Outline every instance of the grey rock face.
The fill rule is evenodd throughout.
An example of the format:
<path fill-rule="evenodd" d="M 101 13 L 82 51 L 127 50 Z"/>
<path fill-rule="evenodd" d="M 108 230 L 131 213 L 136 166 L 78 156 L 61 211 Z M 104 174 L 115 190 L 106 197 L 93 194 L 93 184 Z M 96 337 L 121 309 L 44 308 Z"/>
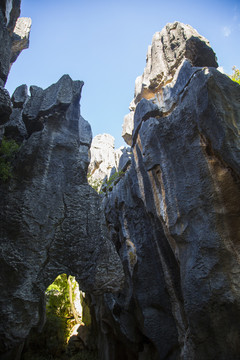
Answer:
<path fill-rule="evenodd" d="M 112 168 L 118 168 L 119 160 L 122 154 L 122 149 L 115 149 L 114 142 L 114 137 L 108 134 L 99 134 L 94 137 L 91 145 L 90 152 L 91 159 L 88 170 L 89 183 L 96 188 L 100 189 L 102 183 L 105 178 L 109 178 L 111 175 Z"/>
<path fill-rule="evenodd" d="M 0 126 L 7 122 L 12 111 L 11 104 L 10 96 L 7 90 L 0 86 Z"/>
<path fill-rule="evenodd" d="M 124 148 L 120 151 L 122 151 L 122 154 L 119 160 L 118 168 L 118 172 L 119 171 L 125 172 L 131 164 L 132 158 L 132 153 L 131 148 Z"/>
<path fill-rule="evenodd" d="M 1 234 L 1 248 L 0 259 L 1 267 L 0 282 L 1 286 L 0 307 L 1 316 L 0 331 L 0 353 L 8 359 L 14 359 L 14 350 L 26 337 L 33 326 L 40 326 L 43 321 L 44 308 L 43 295 L 48 285 L 55 279 L 58 274 L 67 273 L 75 276 L 80 285 L 81 290 L 98 295 L 105 292 L 118 290 L 123 280 L 122 266 L 113 244 L 109 241 L 97 193 L 88 185 L 86 174 L 89 161 L 88 156 L 91 140 L 91 127 L 80 115 L 79 103 L 83 81 L 72 81 L 66 74 L 58 82 L 45 90 L 35 87 L 31 88 L 31 97 L 24 103 L 23 108 L 14 108 L 14 115 L 21 117 L 21 110 L 28 134 L 15 160 L 14 176 L 9 183 L 1 183 L 0 188 L 1 197 L 0 212 Z"/>
<path fill-rule="evenodd" d="M 17 87 L 12 96 L 11 100 L 14 108 L 22 108 L 24 104 L 28 98 L 28 93 L 27 84 L 26 86 L 25 84 L 18 87 Z"/>
<path fill-rule="evenodd" d="M 26 128 L 24 123 L 22 119 L 22 109 L 20 108 L 13 108 L 9 121 L 5 124 L 4 129 L 4 134 L 5 138 L 14 140 L 19 144 L 21 144 L 28 136 Z"/>
<path fill-rule="evenodd" d="M 130 146 L 132 145 L 132 132 L 134 127 L 133 122 L 134 115 L 134 111 L 130 111 L 126 116 L 125 114 L 124 121 L 122 127 L 122 136 L 125 142 Z"/>
<path fill-rule="evenodd" d="M 114 187 L 104 198 L 105 215 L 111 235 L 122 261 L 126 275 L 125 289 L 114 295 L 109 293 L 98 300 L 95 312 L 98 323 L 100 356 L 101 360 L 142 359 L 182 359 L 187 360 L 238 359 L 240 354 L 239 331 L 240 314 L 239 257 L 240 227 L 240 137 L 240 86 L 212 67 L 201 67 L 213 52 L 207 48 L 207 56 L 195 45 L 191 62 L 185 59 L 186 48 L 192 44 L 188 36 L 176 45 L 179 50 L 174 61 L 179 63 L 171 82 L 161 88 L 161 95 L 151 100 L 143 99 L 137 105 L 134 121 L 133 157 L 131 167 Z M 164 69 L 171 67 L 172 57 L 154 65 L 166 80 Z M 179 29 L 174 23 L 162 32 L 169 34 L 168 29 Z M 215 65 L 212 54 L 208 65 Z M 158 59 L 166 59 L 165 52 Z"/>
<path fill-rule="evenodd" d="M 123 131 L 122 135 L 127 144 L 131 145 L 132 138 L 131 138 L 133 127 L 131 129 L 131 119 L 138 103 L 142 98 L 158 100 L 162 95 L 162 88 L 168 84 L 173 82 L 176 75 L 184 60 L 188 60 L 192 66 L 203 67 L 218 67 L 215 54 L 211 48 L 207 39 L 198 34 L 196 30 L 190 26 L 179 22 L 175 22 L 166 25 L 161 32 L 155 33 L 152 40 L 152 45 L 148 48 L 146 64 L 143 74 L 136 79 L 134 98 L 129 107 L 130 112 L 124 120 Z"/>
<path fill-rule="evenodd" d="M 3 0 L 0 4 L 0 67 L 0 86 L 4 86 L 6 82 L 11 65 L 16 59 L 22 50 L 27 48 L 29 44 L 29 36 L 31 24 L 31 20 L 27 18 L 18 19 L 20 12 L 20 0 Z"/>

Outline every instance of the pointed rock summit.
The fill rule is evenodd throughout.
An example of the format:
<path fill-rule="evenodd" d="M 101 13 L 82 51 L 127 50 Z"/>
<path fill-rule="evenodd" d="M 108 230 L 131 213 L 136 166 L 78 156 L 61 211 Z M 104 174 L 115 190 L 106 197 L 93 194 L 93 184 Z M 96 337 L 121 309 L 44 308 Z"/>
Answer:
<path fill-rule="evenodd" d="M 192 66 L 199 67 L 218 67 L 215 53 L 211 48 L 208 40 L 202 36 L 192 27 L 179 22 L 174 22 L 166 25 L 161 32 L 156 32 L 153 37 L 151 47 L 149 45 L 146 60 L 146 66 L 142 75 L 138 77 L 135 82 L 135 87 L 134 98 L 129 107 L 130 113 L 126 115 L 124 119 L 122 136 L 128 145 L 132 145 L 133 117 L 136 106 L 142 98 L 156 100 L 161 97 L 162 89 L 169 84 L 173 85 L 174 78 L 176 79 L 175 75 L 179 70 L 186 58 Z"/>

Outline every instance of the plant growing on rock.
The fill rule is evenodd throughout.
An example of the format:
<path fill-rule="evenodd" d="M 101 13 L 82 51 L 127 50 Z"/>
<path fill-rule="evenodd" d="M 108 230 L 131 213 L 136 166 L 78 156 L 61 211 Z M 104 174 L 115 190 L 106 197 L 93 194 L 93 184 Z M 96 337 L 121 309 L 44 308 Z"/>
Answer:
<path fill-rule="evenodd" d="M 102 186 L 100 193 L 107 193 L 108 191 L 112 191 L 113 186 L 117 184 L 123 176 L 125 173 L 125 172 L 121 170 L 122 171 L 116 171 Z"/>
<path fill-rule="evenodd" d="M 232 71 L 233 69 L 233 73 L 230 77 L 232 80 L 236 82 L 240 85 L 240 69 L 239 69 L 234 66 L 233 65 Z"/>
<path fill-rule="evenodd" d="M 13 168 L 12 163 L 16 153 L 17 153 L 19 149 L 19 145 L 13 140 L 8 140 L 4 137 L 2 140 L 0 147 L 0 179 L 4 182 L 5 182 L 11 178 L 13 174 L 12 173 Z"/>

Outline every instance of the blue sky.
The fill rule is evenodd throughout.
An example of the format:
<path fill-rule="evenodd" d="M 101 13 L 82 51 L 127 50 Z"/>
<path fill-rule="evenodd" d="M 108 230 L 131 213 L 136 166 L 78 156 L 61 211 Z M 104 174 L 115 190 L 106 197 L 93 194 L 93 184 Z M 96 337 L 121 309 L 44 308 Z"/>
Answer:
<path fill-rule="evenodd" d="M 231 74 L 233 65 L 240 67 L 240 5 L 239 0 L 177 1 L 171 0 L 131 0 L 125 1 L 105 0 L 101 1 L 93 0 L 22 0 L 21 16 L 32 17 L 32 26 L 29 49 L 23 51 L 12 67 L 6 87 L 11 94 L 16 87 L 22 84 L 35 85 L 45 88 L 58 80 L 62 75 L 67 73 L 75 80 L 83 80 L 85 84 L 83 89 L 81 103 L 81 112 L 83 117 L 90 122 L 94 136 L 100 133 L 109 133 L 115 137 L 116 148 L 124 144 L 121 137 L 123 118 L 128 112 L 128 106 L 133 97 L 135 78 L 143 73 L 148 45 L 151 44 L 153 34 L 161 29 L 169 22 L 180 21 L 191 25 L 202 35 L 207 38 L 217 55 L 219 64 L 227 74 Z"/>

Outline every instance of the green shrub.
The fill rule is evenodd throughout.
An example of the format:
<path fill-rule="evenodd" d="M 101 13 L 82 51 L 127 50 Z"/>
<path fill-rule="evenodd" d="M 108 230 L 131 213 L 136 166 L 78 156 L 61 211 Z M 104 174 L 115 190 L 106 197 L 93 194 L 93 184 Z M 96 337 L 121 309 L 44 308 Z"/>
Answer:
<path fill-rule="evenodd" d="M 67 275 L 65 274 L 60 274 L 55 280 L 47 289 L 45 293 L 47 302 L 46 309 L 47 316 L 49 314 L 53 314 L 62 318 L 71 317 L 72 315 L 71 310 L 71 306 L 69 296 L 69 290 L 68 286 Z"/>
<path fill-rule="evenodd" d="M 236 82 L 240 85 L 240 70 L 238 69 L 234 66 L 233 69 L 233 73 L 230 77 L 232 80 Z"/>
<path fill-rule="evenodd" d="M 13 140 L 8 140 L 5 138 L 3 138 L 0 147 L 0 179 L 4 182 L 5 182 L 11 178 L 13 174 L 12 173 L 12 168 L 13 170 L 12 163 L 15 156 L 15 155 L 19 149 L 19 145 Z"/>
<path fill-rule="evenodd" d="M 112 191 L 113 185 L 116 185 L 125 173 L 124 171 L 117 171 L 103 184 L 102 191 L 100 191 L 100 193 L 105 192 Z"/>

